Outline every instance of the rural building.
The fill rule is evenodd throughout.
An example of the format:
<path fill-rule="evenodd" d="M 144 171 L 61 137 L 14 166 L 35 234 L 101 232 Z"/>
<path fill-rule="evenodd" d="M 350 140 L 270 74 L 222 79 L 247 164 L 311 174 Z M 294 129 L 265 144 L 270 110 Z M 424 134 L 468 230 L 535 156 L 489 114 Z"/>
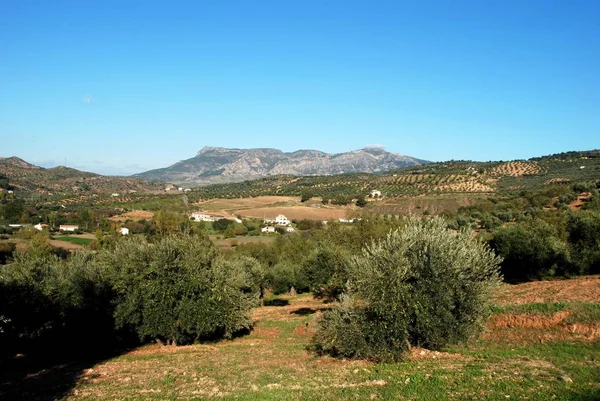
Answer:
<path fill-rule="evenodd" d="M 62 231 L 68 231 L 73 232 L 79 229 L 78 225 L 60 225 L 59 228 Z"/>
<path fill-rule="evenodd" d="M 202 221 L 211 222 L 215 221 L 219 218 L 214 216 L 213 216 L 199 212 L 195 212 L 191 214 L 190 218 L 195 221 Z"/>
<path fill-rule="evenodd" d="M 48 229 L 48 225 L 46 224 L 39 223 L 35 225 L 34 224 L 34 228 L 37 230 L 41 231 L 45 229 Z"/>
<path fill-rule="evenodd" d="M 129 229 L 125 227 L 123 227 L 119 229 L 119 232 L 123 235 L 129 235 Z"/>
<path fill-rule="evenodd" d="M 274 219 L 266 219 L 265 218 L 264 223 L 269 224 L 274 224 L 282 226 L 286 226 L 290 224 L 290 223 L 289 219 L 285 216 L 281 214 L 280 214 Z"/>
<path fill-rule="evenodd" d="M 275 219 L 275 224 L 279 225 L 286 226 L 290 224 L 290 222 L 287 217 L 281 214 L 279 214 Z"/>
<path fill-rule="evenodd" d="M 354 223 L 355 219 L 339 218 L 339 222 L 344 223 Z"/>
<path fill-rule="evenodd" d="M 274 233 L 275 231 L 275 227 L 271 226 L 266 226 L 261 229 L 261 232 L 266 233 Z"/>
<path fill-rule="evenodd" d="M 113 193 L 112 192 L 111 197 L 118 197 L 121 196 L 117 193 Z"/>
<path fill-rule="evenodd" d="M 371 190 L 369 196 L 373 198 L 377 197 L 381 197 L 382 195 L 381 191 L 377 190 Z"/>
<path fill-rule="evenodd" d="M 290 233 L 295 232 L 295 228 L 294 228 L 290 226 L 286 228 L 286 232 Z"/>

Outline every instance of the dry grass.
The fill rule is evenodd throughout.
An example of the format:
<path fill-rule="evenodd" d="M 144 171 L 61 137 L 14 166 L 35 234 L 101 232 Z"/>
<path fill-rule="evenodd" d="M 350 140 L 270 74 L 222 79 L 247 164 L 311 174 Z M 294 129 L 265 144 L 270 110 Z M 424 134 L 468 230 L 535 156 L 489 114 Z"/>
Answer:
<path fill-rule="evenodd" d="M 155 344 L 144 346 L 113 359 L 100 363 L 85 371 L 67 399 L 269 399 L 275 400 L 300 399 L 451 399 L 528 399 L 547 400 L 558 393 L 558 399 L 567 400 L 580 393 L 599 394 L 600 387 L 591 372 L 600 368 L 593 344 L 598 344 L 598 329 L 594 334 L 579 326 L 569 323 L 571 316 L 567 310 L 545 315 L 525 313 L 497 313 L 488 321 L 488 330 L 481 341 L 467 347 L 448 352 L 439 352 L 413 347 L 408 362 L 389 365 L 363 361 L 318 357 L 306 350 L 320 313 L 331 306 L 306 295 L 268 298 L 265 306 L 254 311 L 255 327 L 251 334 L 228 341 L 177 347 L 163 347 Z M 532 283 L 503 287 L 497 299 L 505 303 L 510 299 L 521 302 L 585 300 L 592 296 L 588 291 L 597 290 L 598 276 L 567 281 Z M 571 352 L 591 352 L 590 356 L 573 356 L 563 360 L 553 353 L 552 343 L 560 345 L 559 341 L 582 341 L 590 346 L 582 351 L 574 347 Z M 567 374 L 573 377 L 574 383 L 568 387 L 559 379 Z M 542 342 L 545 348 L 537 348 Z"/>
<path fill-rule="evenodd" d="M 193 204 L 205 210 L 232 210 L 263 207 L 270 205 L 286 203 L 293 204 L 300 204 L 300 197 L 278 196 L 259 196 L 255 197 L 232 199 L 211 199 Z"/>
<path fill-rule="evenodd" d="M 504 284 L 498 292 L 495 298 L 495 302 L 500 305 L 515 304 L 559 302 L 580 302 L 597 303 L 600 299 L 600 276 L 586 276 L 565 280 L 542 281 L 526 283 L 515 285 Z"/>
<path fill-rule="evenodd" d="M 128 220 L 132 220 L 136 221 L 148 219 L 152 218 L 154 216 L 154 212 L 146 211 L 138 210 L 140 211 L 132 211 L 128 212 L 118 215 L 112 216 L 109 220 L 120 222 Z"/>
<path fill-rule="evenodd" d="M 346 217 L 346 209 L 322 208 L 298 206 L 291 206 L 289 207 L 278 207 L 258 208 L 239 210 L 236 213 L 245 217 L 256 218 L 263 218 L 274 219 L 277 215 L 281 214 L 285 215 L 288 219 L 297 220 L 301 220 L 303 219 L 321 221 L 328 220 L 335 220 Z"/>

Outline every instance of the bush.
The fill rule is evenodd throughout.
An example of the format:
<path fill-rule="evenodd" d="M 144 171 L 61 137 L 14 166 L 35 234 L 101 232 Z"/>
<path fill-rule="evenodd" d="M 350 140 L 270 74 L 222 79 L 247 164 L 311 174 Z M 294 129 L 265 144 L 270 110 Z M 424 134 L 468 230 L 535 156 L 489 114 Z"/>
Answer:
<path fill-rule="evenodd" d="M 217 250 L 208 240 L 197 236 L 165 237 L 151 247 L 134 238 L 117 243 L 115 250 L 100 254 L 100 261 L 111 273 L 111 278 L 117 295 L 115 312 L 116 322 L 119 327 L 131 327 L 142 340 L 149 339 L 175 344 L 188 343 L 201 339 L 224 337 L 230 337 L 236 332 L 250 327 L 251 321 L 248 315 L 259 295 L 247 289 L 252 288 L 250 275 L 239 263 L 217 260 Z"/>
<path fill-rule="evenodd" d="M 485 244 L 475 239 L 470 231 L 454 232 L 447 227 L 443 219 L 439 218 L 423 221 L 412 217 L 403 228 L 389 233 L 386 237 L 364 248 L 361 254 L 352 259 L 349 268 L 349 287 L 339 307 L 327 313 L 321 321 L 312 343 L 315 351 L 343 357 L 370 358 L 378 360 L 399 360 L 411 345 L 437 349 L 464 341 L 480 331 L 489 307 L 491 289 L 500 281 L 498 267 L 500 260 Z"/>
<path fill-rule="evenodd" d="M 327 300 L 333 300 L 339 297 L 344 290 L 347 279 L 347 269 L 348 259 L 345 254 L 341 249 L 333 249 L 327 246 L 321 246 L 317 247 L 307 258 L 302 264 L 301 273 L 303 281 L 307 283 L 315 298 L 323 298 Z"/>
<path fill-rule="evenodd" d="M 548 276 L 565 274 L 570 271 L 569 256 L 569 251 L 566 243 L 559 238 L 555 229 L 543 221 L 536 219 L 527 225 L 517 224 L 507 227 L 498 229 L 494 234 L 491 243 L 492 248 L 504 259 L 501 265 L 503 275 L 506 281 L 514 282 L 538 279 Z"/>
<path fill-rule="evenodd" d="M 4 264 L 11 258 L 13 254 L 16 249 L 16 245 L 15 243 L 7 242 L 4 242 L 0 243 L 0 264 Z"/>
<path fill-rule="evenodd" d="M 59 349 L 66 345 L 70 351 L 79 345 L 102 342 L 93 346 L 97 349 L 102 344 L 110 345 L 114 328 L 111 303 L 112 293 L 107 279 L 93 262 L 92 255 L 81 251 L 65 261 L 50 253 L 46 249 L 32 248 L 28 250 L 16 252 L 12 262 L 3 267 L 0 283 L 0 332 L 4 351 L 17 351 L 22 352 L 27 349 L 36 348 Z"/>
<path fill-rule="evenodd" d="M 589 211 L 581 211 L 578 213 L 571 213 L 568 218 L 567 223 L 567 228 L 573 264 L 573 271 L 578 274 L 596 274 L 600 273 L 600 213 Z"/>

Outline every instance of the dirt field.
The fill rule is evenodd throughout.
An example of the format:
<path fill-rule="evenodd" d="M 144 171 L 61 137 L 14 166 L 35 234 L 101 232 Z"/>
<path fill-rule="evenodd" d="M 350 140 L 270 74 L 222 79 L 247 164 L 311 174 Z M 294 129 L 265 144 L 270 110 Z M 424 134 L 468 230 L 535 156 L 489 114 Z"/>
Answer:
<path fill-rule="evenodd" d="M 500 305 L 550 302 L 583 302 L 596 303 L 600 301 L 600 276 L 584 276 L 566 280 L 541 281 L 526 283 L 515 285 L 503 284 L 494 301 Z"/>
<path fill-rule="evenodd" d="M 295 220 L 300 220 L 304 219 L 321 221 L 328 220 L 335 220 L 346 217 L 346 209 L 317 208 L 300 206 L 292 206 L 290 207 L 278 207 L 258 208 L 239 210 L 235 213 L 245 217 L 256 218 L 261 218 L 274 219 L 277 215 L 281 214 L 285 215 L 288 219 Z"/>
<path fill-rule="evenodd" d="M 119 222 L 128 220 L 128 219 L 136 221 L 148 219 L 152 218 L 154 215 L 154 212 L 144 211 L 139 210 L 141 211 L 133 211 L 127 212 L 123 214 L 114 216 L 109 219 L 110 220 Z"/>
<path fill-rule="evenodd" d="M 255 208 L 264 207 L 270 205 L 285 204 L 296 205 L 300 203 L 300 197 L 274 196 L 259 196 L 259 197 L 232 199 L 213 199 L 196 203 L 193 205 L 204 210 L 231 210 Z"/>

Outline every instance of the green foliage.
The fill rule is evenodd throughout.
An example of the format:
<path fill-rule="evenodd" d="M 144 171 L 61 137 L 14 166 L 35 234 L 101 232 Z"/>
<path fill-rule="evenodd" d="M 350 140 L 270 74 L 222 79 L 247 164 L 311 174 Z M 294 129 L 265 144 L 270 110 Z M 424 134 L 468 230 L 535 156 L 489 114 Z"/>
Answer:
<path fill-rule="evenodd" d="M 303 192 L 301 196 L 300 202 L 301 201 L 303 203 L 311 199 L 314 195 L 311 193 L 307 192 Z"/>
<path fill-rule="evenodd" d="M 498 266 L 500 261 L 486 245 L 474 238 L 471 232 L 463 231 L 456 233 L 449 229 L 441 218 L 422 221 L 412 217 L 402 229 L 389 233 L 387 237 L 368 246 L 350 264 L 348 293 L 342 300 L 340 307 L 329 312 L 321 322 L 313 341 L 313 347 L 317 352 L 347 357 L 370 358 L 382 360 L 399 360 L 410 344 L 435 349 L 462 342 L 479 332 L 489 307 L 490 291 L 499 281 Z"/>
<path fill-rule="evenodd" d="M 16 245 L 15 243 L 7 242 L 0 242 L 0 264 L 5 264 L 13 255 L 16 249 Z"/>
<path fill-rule="evenodd" d="M 224 232 L 231 227 L 233 227 L 234 223 L 232 220 L 226 219 L 218 219 L 217 221 L 213 222 L 213 226 L 214 230 L 221 232 Z"/>
<path fill-rule="evenodd" d="M 301 273 L 305 281 L 315 297 L 330 300 L 336 299 L 344 290 L 348 276 L 348 262 L 349 258 L 341 248 L 332 248 L 326 245 L 319 245 L 302 263 Z"/>
<path fill-rule="evenodd" d="M 0 315 L 5 318 L 0 320 L 0 337 L 4 351 L 14 352 L 33 347 L 58 347 L 68 345 L 72 348 L 99 341 L 103 344 L 111 342 L 114 327 L 111 302 L 112 294 L 110 286 L 105 276 L 94 262 L 91 254 L 81 252 L 64 261 L 43 248 L 31 248 L 24 251 L 16 251 L 13 260 L 0 270 Z"/>
<path fill-rule="evenodd" d="M 360 195 L 357 200 L 355 204 L 359 207 L 365 207 L 367 205 L 367 201 L 365 199 L 364 195 Z"/>
<path fill-rule="evenodd" d="M 564 274 L 569 272 L 570 259 L 567 243 L 559 238 L 556 230 L 549 224 L 541 220 L 534 220 L 527 224 L 517 224 L 501 228 L 494 233 L 491 243 L 492 248 L 504 259 L 502 263 L 502 273 L 506 281 L 523 281 L 537 279 L 556 274 Z"/>
<path fill-rule="evenodd" d="M 596 274 L 600 273 L 600 213 L 591 211 L 581 211 L 578 213 L 571 213 L 568 218 L 567 223 L 568 239 L 571 245 L 571 254 L 575 272 L 581 274 Z"/>
<path fill-rule="evenodd" d="M 118 242 L 113 252 L 103 252 L 100 256 L 100 263 L 109 271 L 117 295 L 115 315 L 119 327 L 131 327 L 143 339 L 153 338 L 158 340 L 182 344 L 205 338 L 230 337 L 239 330 L 249 328 L 251 323 L 248 313 L 256 302 L 257 294 L 247 290 L 251 282 L 250 273 L 244 269 L 242 264 L 217 259 L 217 251 L 207 239 L 195 236 L 174 237 L 170 236 L 162 239 L 151 247 L 136 239 Z"/>

